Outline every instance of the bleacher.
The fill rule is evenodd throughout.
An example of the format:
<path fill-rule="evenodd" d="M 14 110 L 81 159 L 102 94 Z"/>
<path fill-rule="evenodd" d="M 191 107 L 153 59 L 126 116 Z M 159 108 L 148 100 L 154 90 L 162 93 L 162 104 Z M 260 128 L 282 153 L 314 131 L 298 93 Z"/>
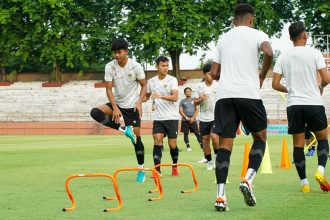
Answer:
<path fill-rule="evenodd" d="M 43 88 L 40 82 L 18 82 L 6 87 L 0 87 L 0 122 L 33 122 L 48 121 L 67 122 L 92 121 L 89 114 L 92 107 L 105 103 L 107 100 L 104 88 L 94 88 L 95 81 L 72 81 L 65 84 L 61 87 Z M 286 102 L 279 93 L 271 88 L 271 79 L 267 78 L 261 91 L 262 99 L 266 108 L 269 120 L 274 121 L 279 121 L 286 120 Z M 189 79 L 185 84 L 179 87 L 179 100 L 184 99 L 183 89 L 188 86 L 194 90 L 201 79 Z M 323 96 L 323 102 L 325 106 L 328 117 L 330 117 L 330 88 L 325 88 Z M 151 120 L 151 100 L 143 104 L 143 116 L 142 120 Z"/>

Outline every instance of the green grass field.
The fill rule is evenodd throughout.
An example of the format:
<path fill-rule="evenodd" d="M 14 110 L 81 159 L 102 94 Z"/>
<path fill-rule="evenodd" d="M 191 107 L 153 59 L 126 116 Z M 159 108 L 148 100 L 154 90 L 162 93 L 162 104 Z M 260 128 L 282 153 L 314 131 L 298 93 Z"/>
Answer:
<path fill-rule="evenodd" d="M 170 177 L 170 167 L 162 168 L 163 175 L 162 180 L 164 195 L 163 199 L 159 201 L 147 202 L 151 195 L 147 192 L 155 187 L 149 173 L 145 183 L 139 184 L 135 183 L 136 172 L 126 172 L 118 175 L 119 187 L 123 201 L 123 208 L 117 212 L 104 213 L 103 209 L 117 206 L 116 201 L 103 201 L 101 197 L 115 195 L 111 182 L 103 178 L 82 178 L 72 180 L 70 185 L 77 204 L 76 210 L 69 212 L 62 212 L 62 208 L 72 206 L 65 190 L 64 183 L 67 176 L 78 173 L 113 173 L 116 169 L 124 167 L 136 167 L 136 161 L 133 147 L 127 139 L 121 136 L 0 136 L 0 219 L 135 219 L 224 219 L 328 219 L 330 215 L 330 194 L 322 192 L 312 177 L 317 166 L 317 156 L 307 158 L 307 173 L 312 189 L 312 193 L 304 194 L 299 192 L 300 183 L 294 167 L 288 170 L 283 170 L 279 168 L 281 153 L 281 145 L 283 136 L 269 136 L 268 140 L 273 174 L 258 174 L 254 182 L 254 190 L 257 200 L 257 205 L 251 208 L 245 205 L 243 198 L 238 189 L 242 164 L 244 145 L 245 140 L 251 141 L 251 137 L 240 137 L 236 139 L 229 172 L 229 183 L 227 187 L 227 194 L 230 211 L 223 213 L 216 212 L 213 205 L 215 200 L 216 188 L 214 172 L 206 171 L 206 164 L 196 163 L 203 157 L 194 136 L 190 135 L 193 152 L 186 152 L 183 137 L 179 136 L 179 148 L 183 149 L 179 158 L 179 162 L 188 163 L 194 167 L 199 185 L 198 192 L 190 194 L 180 194 L 181 189 L 189 189 L 193 187 L 191 175 L 187 168 L 179 168 L 179 177 Z M 152 156 L 153 141 L 151 136 L 142 136 L 146 148 L 145 167 L 152 167 L 153 163 Z M 166 146 L 162 162 L 167 163 L 171 162 L 169 151 Z M 290 136 L 285 136 L 289 142 L 290 161 L 292 149 Z M 326 172 L 329 177 L 329 168 Z"/>

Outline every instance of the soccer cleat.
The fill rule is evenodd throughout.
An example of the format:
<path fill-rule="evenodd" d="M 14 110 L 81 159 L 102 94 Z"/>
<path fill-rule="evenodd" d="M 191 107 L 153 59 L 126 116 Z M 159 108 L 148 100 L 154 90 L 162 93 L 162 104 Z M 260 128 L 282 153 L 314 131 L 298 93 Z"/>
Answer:
<path fill-rule="evenodd" d="M 208 162 L 207 159 L 203 158 L 199 161 L 196 162 L 201 163 L 207 163 Z"/>
<path fill-rule="evenodd" d="M 133 127 L 130 125 L 128 126 L 126 126 L 125 129 L 124 133 L 126 136 L 127 137 L 130 139 L 133 144 L 136 144 L 137 143 L 137 139 L 136 136 L 133 131 Z"/>
<path fill-rule="evenodd" d="M 316 180 L 319 184 L 322 191 L 326 192 L 330 191 L 330 186 L 325 176 L 321 174 L 319 170 L 317 170 L 315 174 L 315 178 Z"/>
<path fill-rule="evenodd" d="M 306 152 L 305 156 L 314 156 L 315 150 L 311 148 L 309 148 L 307 154 Z"/>
<path fill-rule="evenodd" d="M 189 146 L 187 149 L 188 152 L 191 152 L 192 150 Z"/>
<path fill-rule="evenodd" d="M 244 180 L 240 183 L 239 188 L 242 193 L 243 194 L 245 203 L 249 206 L 255 206 L 256 204 L 256 199 L 253 193 L 251 185 L 246 181 L 248 180 Z"/>
<path fill-rule="evenodd" d="M 311 188 L 308 184 L 304 184 L 301 188 L 301 190 L 300 191 L 304 193 L 308 193 L 311 192 Z"/>
<path fill-rule="evenodd" d="M 212 171 L 214 169 L 214 165 L 213 161 L 209 161 L 207 164 L 207 169 L 208 171 Z"/>
<path fill-rule="evenodd" d="M 220 197 L 219 196 L 216 200 L 215 204 L 214 204 L 216 211 L 222 212 L 225 211 L 229 211 L 228 205 L 226 200 Z"/>
<path fill-rule="evenodd" d="M 171 176 L 177 176 L 180 174 L 178 172 L 178 168 L 176 167 L 172 167 L 172 172 Z"/>
<path fill-rule="evenodd" d="M 137 174 L 137 179 L 135 180 L 139 183 L 143 183 L 145 180 L 145 172 L 141 170 L 139 170 Z"/>

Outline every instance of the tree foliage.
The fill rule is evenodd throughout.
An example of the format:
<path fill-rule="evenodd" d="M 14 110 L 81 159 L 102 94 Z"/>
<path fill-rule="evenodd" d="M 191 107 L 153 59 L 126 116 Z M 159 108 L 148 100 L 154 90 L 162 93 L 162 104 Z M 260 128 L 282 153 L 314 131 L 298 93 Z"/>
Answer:
<path fill-rule="evenodd" d="M 111 0 L 43 0 L 38 1 L 32 0 L 5 0 L 0 3 L 1 8 L 0 15 L 1 33 L 0 49 L 5 52 L 0 56 L 0 66 L 4 67 L 8 66 L 8 61 L 12 56 L 23 63 L 37 63 L 41 62 L 51 67 L 54 81 L 61 81 L 61 77 L 60 73 L 63 68 L 86 67 L 95 63 L 103 61 L 111 56 L 111 52 L 109 44 L 113 39 L 115 34 L 115 27 L 112 22 L 116 19 L 115 12 L 111 13 L 114 6 Z"/>
<path fill-rule="evenodd" d="M 137 58 L 146 62 L 151 62 L 160 53 L 166 53 L 171 57 L 174 75 L 179 77 L 179 58 L 182 53 L 195 54 L 199 49 L 208 50 L 208 45 L 211 41 L 215 41 L 221 33 L 229 29 L 231 25 L 231 19 L 233 7 L 238 3 L 234 0 L 229 1 L 221 0 L 146 0 L 133 1 L 129 0 L 118 0 L 116 4 L 121 4 L 123 14 L 126 19 L 121 21 L 119 28 L 132 45 L 133 53 Z M 255 1 L 247 1 L 256 7 L 256 26 L 271 35 L 275 35 L 280 33 L 284 23 L 292 16 L 291 12 L 293 8 L 289 2 L 282 0 L 257 0 Z"/>
<path fill-rule="evenodd" d="M 248 0 L 244 1 L 238 0 L 141 0 L 137 1 L 129 0 L 0 0 L 0 66 L 2 74 L 2 80 L 6 80 L 5 70 L 8 66 L 14 69 L 36 69 L 54 72 L 54 81 L 61 81 L 59 73 L 63 70 L 76 70 L 85 69 L 89 66 L 96 66 L 103 65 L 111 59 L 111 42 L 116 37 L 125 37 L 129 41 L 131 53 L 141 63 L 152 63 L 157 56 L 164 54 L 171 57 L 174 75 L 180 78 L 180 54 L 187 53 L 194 56 L 199 49 L 208 50 L 208 44 L 217 40 L 220 35 L 232 27 L 232 12 L 235 5 L 239 2 L 246 2 L 255 7 L 255 27 L 265 32 L 271 36 L 279 36 L 284 24 L 290 21 L 294 18 L 305 21 L 309 31 L 313 34 L 330 34 L 330 0 Z"/>
<path fill-rule="evenodd" d="M 330 0 L 295 0 L 297 10 L 295 14 L 296 19 L 304 21 L 307 29 L 312 35 L 330 35 Z M 322 49 L 326 49 L 327 47 L 326 42 L 326 38 L 320 37 L 315 43 Z M 330 44 L 328 48 L 329 49 Z"/>

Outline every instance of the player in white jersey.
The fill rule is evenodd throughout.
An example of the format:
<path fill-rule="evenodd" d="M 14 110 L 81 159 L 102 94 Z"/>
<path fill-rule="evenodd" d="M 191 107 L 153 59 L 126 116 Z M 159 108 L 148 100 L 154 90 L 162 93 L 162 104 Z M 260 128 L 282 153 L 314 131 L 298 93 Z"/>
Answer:
<path fill-rule="evenodd" d="M 330 191 L 330 186 L 324 174 L 324 170 L 327 162 L 329 150 L 327 127 L 327 118 L 321 97 L 322 90 L 330 81 L 330 76 L 326 69 L 326 64 L 321 52 L 313 48 L 306 47 L 306 43 L 308 38 L 305 28 L 302 22 L 291 23 L 289 27 L 290 38 L 293 42 L 294 47 L 286 52 L 280 55 L 275 65 L 272 85 L 275 90 L 288 93 L 287 105 L 288 129 L 288 133 L 293 135 L 293 156 L 297 172 L 301 181 L 301 192 L 310 192 L 311 190 L 309 183 L 306 177 L 306 170 L 304 150 L 305 140 L 305 130 L 311 131 L 315 134 L 317 141 L 318 168 L 315 174 L 315 178 L 323 191 Z M 279 80 L 284 76 L 286 80 L 286 86 L 282 85 Z M 318 71 L 322 79 L 320 85 L 318 84 L 317 75 Z"/>
<path fill-rule="evenodd" d="M 211 68 L 211 64 L 207 63 L 203 68 L 203 76 L 204 80 L 198 85 L 197 90 L 197 96 L 195 99 L 194 103 L 196 106 L 200 105 L 200 131 L 202 136 L 204 156 L 207 161 L 207 170 L 213 170 L 214 166 L 213 164 L 211 151 L 210 144 L 210 139 L 212 139 L 212 144 L 215 157 L 216 157 L 218 150 L 219 144 L 218 140 L 218 136 L 213 132 L 214 118 L 214 111 L 216 99 L 216 91 L 218 83 L 214 80 L 213 80 L 210 72 Z"/>
<path fill-rule="evenodd" d="M 105 66 L 105 74 L 106 92 L 109 102 L 92 109 L 90 114 L 93 119 L 104 125 L 122 132 L 130 139 L 134 146 L 139 168 L 143 168 L 144 162 L 144 146 L 141 140 L 140 131 L 140 125 L 142 114 L 142 101 L 145 97 L 147 85 L 143 68 L 140 64 L 128 57 L 128 45 L 127 41 L 121 38 L 117 38 L 112 44 L 112 48 L 114 59 Z M 144 171 L 138 171 L 137 182 L 143 183 L 145 179 L 145 175 Z M 125 127 L 121 127 L 120 121 L 120 117 L 123 117 L 125 123 Z"/>
<path fill-rule="evenodd" d="M 225 185 L 228 173 L 230 161 L 230 157 L 236 132 L 240 122 L 251 132 L 254 141 L 250 152 L 248 169 L 245 178 L 240 184 L 239 188 L 243 195 L 245 203 L 250 206 L 254 206 L 256 202 L 251 185 L 262 160 L 266 144 L 266 136 L 267 118 L 265 109 L 259 93 L 264 80 L 271 64 L 273 53 L 268 37 L 265 33 L 252 28 L 253 26 L 254 9 L 251 5 L 240 3 L 235 6 L 233 23 L 235 27 L 221 36 L 217 44 L 211 71 L 213 79 L 219 79 L 219 83 L 217 91 L 217 100 L 215 108 L 214 132 L 220 136 L 219 150 L 216 160 L 217 196 L 215 207 L 217 211 L 223 211 L 227 210 L 227 205 L 225 189 Z M 264 54 L 263 65 L 259 74 L 258 66 L 259 56 L 262 50 Z"/>
<path fill-rule="evenodd" d="M 172 159 L 173 164 L 177 164 L 179 152 L 177 145 L 178 124 L 179 118 L 178 108 L 176 104 L 178 97 L 178 82 L 176 78 L 172 76 L 168 75 L 169 59 L 163 56 L 161 56 L 156 59 L 156 68 L 158 72 L 158 75 L 148 80 L 147 87 L 147 93 L 145 101 L 151 98 L 154 100 L 155 109 L 152 116 L 153 120 L 153 133 L 154 145 L 153 152 L 154 164 L 156 165 L 161 164 L 163 139 L 166 135 L 168 138 L 168 143 L 170 148 L 170 152 Z M 172 166 L 172 176 L 178 176 L 177 166 Z M 160 166 L 157 169 L 160 174 Z"/>

